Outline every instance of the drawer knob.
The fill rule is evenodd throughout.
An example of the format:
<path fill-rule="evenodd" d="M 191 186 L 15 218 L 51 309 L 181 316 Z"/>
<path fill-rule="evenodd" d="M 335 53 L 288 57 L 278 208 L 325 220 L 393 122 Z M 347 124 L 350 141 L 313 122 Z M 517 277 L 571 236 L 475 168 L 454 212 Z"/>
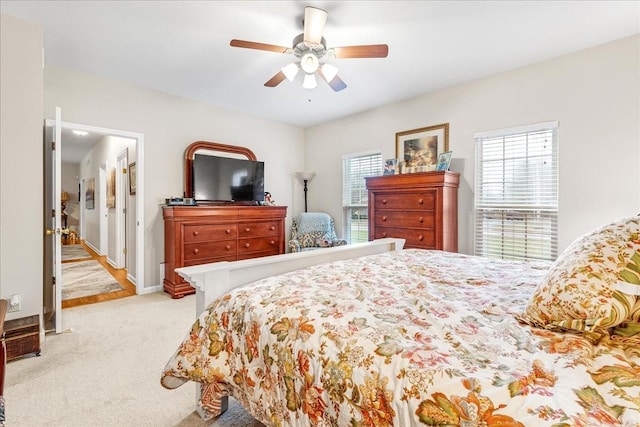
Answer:
<path fill-rule="evenodd" d="M 385 214 L 382 218 L 382 221 L 387 221 L 387 217 Z"/>
<path fill-rule="evenodd" d="M 244 244 L 245 248 L 249 248 L 250 246 L 250 244 L 248 243 L 246 243 Z"/>
<path fill-rule="evenodd" d="M 199 234 L 199 232 L 197 231 L 193 231 L 193 236 L 198 236 Z"/>
<path fill-rule="evenodd" d="M 226 234 L 230 234 L 231 232 L 231 230 L 230 229 L 226 229 L 225 233 L 226 231 Z"/>
<path fill-rule="evenodd" d="M 424 205 L 424 200 L 422 199 L 418 199 L 418 203 L 422 205 L 423 203 Z"/>
<path fill-rule="evenodd" d="M 383 238 L 387 237 L 387 233 L 385 232 L 383 232 L 382 235 Z"/>
<path fill-rule="evenodd" d="M 196 249 L 193 249 L 193 254 L 197 254 L 199 253 L 199 249 L 198 248 L 194 248 Z"/>
<path fill-rule="evenodd" d="M 386 199 L 382 199 L 382 204 L 386 205 L 387 204 L 387 200 Z"/>
<path fill-rule="evenodd" d="M 246 232 L 250 232 L 252 230 L 248 227 L 246 227 L 245 230 Z"/>
<path fill-rule="evenodd" d="M 418 237 L 419 242 L 420 241 L 423 241 L 424 239 L 424 237 L 421 233 Z"/>
<path fill-rule="evenodd" d="M 275 226 L 272 225 L 270 228 L 271 231 L 274 231 L 275 230 Z"/>
<path fill-rule="evenodd" d="M 227 249 L 225 250 L 230 250 L 231 249 L 231 245 L 229 245 L 227 244 L 225 248 Z"/>
<path fill-rule="evenodd" d="M 423 223 L 424 222 L 424 218 L 423 217 L 419 217 L 419 219 L 418 219 L 420 223 Z"/>
<path fill-rule="evenodd" d="M 271 240 L 270 243 L 270 245 L 275 245 L 276 242 L 273 240 Z"/>

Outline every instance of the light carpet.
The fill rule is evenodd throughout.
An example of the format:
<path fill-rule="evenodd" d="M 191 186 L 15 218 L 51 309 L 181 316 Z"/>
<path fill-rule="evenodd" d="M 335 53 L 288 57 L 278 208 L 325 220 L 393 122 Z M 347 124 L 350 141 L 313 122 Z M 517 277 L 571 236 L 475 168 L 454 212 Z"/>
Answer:
<path fill-rule="evenodd" d="M 195 412 L 195 384 L 190 382 L 174 390 L 168 390 L 159 385 L 163 368 L 189 330 L 195 318 L 195 295 L 173 300 L 167 293 L 157 292 L 63 310 L 63 328 L 68 331 L 59 335 L 46 334 L 40 357 L 32 356 L 8 362 L 5 389 L 7 426 L 16 427 L 60 426 L 65 427 L 95 426 L 100 427 L 182 427 L 203 426 L 228 427 L 258 427 L 263 425 L 255 421 L 235 400 L 230 399 L 229 410 L 217 419 L 205 424 Z"/>
<path fill-rule="evenodd" d="M 124 289 L 110 273 L 96 260 L 89 260 L 62 264 L 62 275 L 63 279 L 62 296 L 62 301 L 66 300 L 122 290 Z"/>
<path fill-rule="evenodd" d="M 81 246 L 83 245 L 63 245 L 61 249 L 62 250 L 61 261 L 70 261 L 74 260 L 91 258 L 91 255 Z"/>

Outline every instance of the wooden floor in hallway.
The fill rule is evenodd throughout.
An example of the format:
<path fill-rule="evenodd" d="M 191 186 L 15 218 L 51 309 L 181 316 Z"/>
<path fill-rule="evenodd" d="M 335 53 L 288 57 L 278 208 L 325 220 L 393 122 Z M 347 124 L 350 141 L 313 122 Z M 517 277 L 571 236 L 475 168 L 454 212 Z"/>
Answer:
<path fill-rule="evenodd" d="M 111 292 L 66 300 L 61 301 L 63 309 L 107 301 L 126 297 L 136 295 L 136 286 L 127 279 L 127 269 L 115 269 L 108 263 L 105 256 L 100 256 L 81 240 L 72 240 L 67 238 L 62 240 L 64 245 L 71 244 L 79 244 L 91 255 L 91 259 L 98 261 L 122 286 L 123 290 Z"/>

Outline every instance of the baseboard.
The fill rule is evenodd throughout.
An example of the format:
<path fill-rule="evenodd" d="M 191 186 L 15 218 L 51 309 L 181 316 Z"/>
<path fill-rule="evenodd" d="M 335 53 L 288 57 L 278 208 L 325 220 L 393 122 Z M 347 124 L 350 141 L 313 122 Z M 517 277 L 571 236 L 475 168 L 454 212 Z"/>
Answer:
<path fill-rule="evenodd" d="M 147 287 L 143 288 L 139 294 L 139 295 L 143 295 L 158 292 L 164 292 L 163 286 L 161 285 L 156 285 L 158 286 Z"/>

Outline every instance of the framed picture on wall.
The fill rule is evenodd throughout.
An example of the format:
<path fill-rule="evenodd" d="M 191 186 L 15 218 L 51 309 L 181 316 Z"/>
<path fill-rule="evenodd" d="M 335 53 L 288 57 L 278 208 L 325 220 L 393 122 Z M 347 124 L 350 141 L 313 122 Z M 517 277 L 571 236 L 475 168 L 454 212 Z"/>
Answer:
<path fill-rule="evenodd" d="M 129 186 L 130 195 L 135 195 L 136 193 L 136 162 L 132 162 L 134 163 L 129 164 L 128 170 Z"/>
<path fill-rule="evenodd" d="M 404 166 L 407 170 L 414 171 L 432 171 L 436 169 L 439 154 L 450 150 L 448 141 L 449 129 L 449 123 L 442 124 L 410 130 L 396 133 L 396 156 L 398 160 L 404 162 Z"/>
<path fill-rule="evenodd" d="M 107 192 L 106 190 L 107 198 L 107 208 L 116 208 L 115 195 L 115 191 L 116 171 L 115 167 L 111 169 L 107 177 Z"/>
<path fill-rule="evenodd" d="M 85 205 L 86 209 L 94 209 L 95 207 L 95 178 L 90 178 L 86 181 L 85 200 Z"/>

